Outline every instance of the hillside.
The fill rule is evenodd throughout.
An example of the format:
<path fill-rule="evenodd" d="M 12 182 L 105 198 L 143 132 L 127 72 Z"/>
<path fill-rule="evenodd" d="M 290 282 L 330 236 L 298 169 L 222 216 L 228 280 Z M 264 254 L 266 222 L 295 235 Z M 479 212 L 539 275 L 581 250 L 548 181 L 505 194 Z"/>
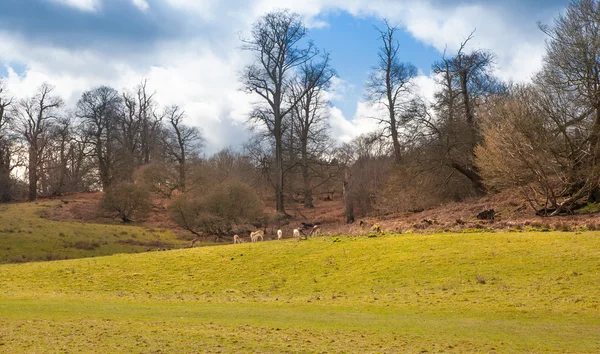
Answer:
<path fill-rule="evenodd" d="M 600 352 L 600 293 L 597 287 L 600 277 L 600 234 L 593 232 L 573 233 L 497 232 L 461 234 L 409 234 L 374 237 L 324 237 L 298 242 L 292 240 L 180 250 L 63 261 L 0 266 L 0 352 L 196 352 L 388 352 L 563 352 Z"/>
<path fill-rule="evenodd" d="M 15 263 L 101 256 L 122 253 L 133 253 L 183 247 L 190 244 L 169 229 L 106 223 L 102 224 L 90 223 L 83 220 L 61 221 L 49 220 L 48 216 L 54 211 L 69 205 L 59 200 L 50 200 L 34 203 L 19 203 L 0 205 L 0 263 Z M 78 208 L 82 206 L 74 203 Z"/>
<path fill-rule="evenodd" d="M 591 209 L 586 209 L 575 215 L 555 217 L 545 217 L 537 216 L 532 208 L 514 191 L 508 190 L 496 194 L 492 194 L 479 198 L 473 198 L 458 202 L 451 202 L 427 209 L 408 212 L 374 212 L 373 216 L 358 218 L 355 224 L 346 226 L 343 199 L 337 195 L 331 201 L 315 200 L 315 209 L 304 209 L 302 204 L 293 200 L 288 201 L 286 208 L 291 217 L 286 225 L 280 225 L 285 235 L 290 237 L 293 229 L 299 226 L 301 222 L 321 223 L 323 232 L 328 235 L 347 234 L 355 235 L 369 233 L 372 225 L 376 223 L 380 225 L 383 231 L 392 232 L 420 231 L 424 232 L 457 231 L 468 229 L 494 229 L 498 230 L 520 228 L 568 230 L 582 228 L 594 230 L 600 227 L 600 220 L 597 213 L 600 209 L 600 205 L 592 205 Z M 69 204 L 57 203 L 44 214 L 46 218 L 56 221 L 95 223 L 115 223 L 115 220 L 102 215 L 98 211 L 102 193 L 81 193 L 68 196 Z M 189 233 L 179 228 L 169 217 L 167 206 L 169 201 L 156 199 L 150 218 L 140 221 L 140 225 L 150 228 L 162 228 L 171 230 L 183 238 L 189 237 Z M 496 215 L 494 223 L 477 219 L 477 213 L 494 208 Z M 267 230 L 269 239 L 274 236 L 275 225 L 271 225 Z M 268 206 L 265 211 L 274 214 L 274 207 Z M 270 200 L 266 204 L 272 204 Z"/>

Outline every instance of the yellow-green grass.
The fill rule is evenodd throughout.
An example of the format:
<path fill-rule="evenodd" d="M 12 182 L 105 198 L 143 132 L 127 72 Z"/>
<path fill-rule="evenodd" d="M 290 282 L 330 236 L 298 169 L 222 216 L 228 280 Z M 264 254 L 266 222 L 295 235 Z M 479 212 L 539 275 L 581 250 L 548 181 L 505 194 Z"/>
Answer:
<path fill-rule="evenodd" d="M 85 223 L 52 221 L 43 218 L 44 212 L 49 208 L 56 207 L 57 202 L 49 201 L 37 203 L 21 203 L 5 205 L 0 205 L 0 263 L 15 263 L 101 256 L 122 253 L 133 253 L 166 248 L 181 248 L 190 242 L 179 240 L 173 232 L 166 230 L 149 229 L 135 226 L 94 224 Z"/>
<path fill-rule="evenodd" d="M 184 352 L 301 352 L 343 353 L 400 352 L 525 352 L 600 353 L 600 233 L 508 233 L 489 233 L 417 235 L 397 235 L 372 238 L 320 238 L 299 242 L 291 240 L 51 262 L 0 265 L 0 353 L 89 352 L 179 353 Z"/>

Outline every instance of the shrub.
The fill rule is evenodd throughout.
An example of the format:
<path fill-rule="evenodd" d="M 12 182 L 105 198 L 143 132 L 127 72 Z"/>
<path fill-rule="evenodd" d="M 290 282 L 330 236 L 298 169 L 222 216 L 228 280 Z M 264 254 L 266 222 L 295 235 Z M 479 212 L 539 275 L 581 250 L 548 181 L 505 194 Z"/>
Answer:
<path fill-rule="evenodd" d="M 149 212 L 152 206 L 150 193 L 147 188 L 147 187 L 130 182 L 126 182 L 118 185 L 107 190 L 101 205 L 102 209 L 108 212 L 116 212 L 121 219 L 125 222 L 129 222 L 133 221 L 133 218 L 144 218 Z"/>
<path fill-rule="evenodd" d="M 209 235 L 230 235 L 234 226 L 254 223 L 263 216 L 263 204 L 255 191 L 245 183 L 234 181 L 228 181 L 218 185 L 206 195 L 200 196 L 188 193 L 182 195 L 175 199 L 170 208 L 172 219 L 182 227 L 198 236 L 202 234 Z"/>

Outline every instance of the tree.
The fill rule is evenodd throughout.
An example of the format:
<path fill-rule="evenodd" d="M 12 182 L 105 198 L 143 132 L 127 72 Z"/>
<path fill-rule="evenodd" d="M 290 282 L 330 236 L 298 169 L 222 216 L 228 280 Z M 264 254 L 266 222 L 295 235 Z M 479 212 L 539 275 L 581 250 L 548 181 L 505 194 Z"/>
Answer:
<path fill-rule="evenodd" d="M 373 105 L 383 105 L 387 111 L 387 117 L 378 120 L 385 125 L 384 132 L 391 137 L 395 160 L 398 165 L 402 159 L 402 149 L 399 130 L 402 129 L 401 113 L 411 101 L 412 79 L 417 75 L 417 71 L 416 67 L 409 63 L 400 62 L 399 54 L 400 46 L 395 36 L 398 28 L 389 24 L 388 20 L 384 20 L 386 28 L 383 30 L 376 28 L 380 34 L 380 38 L 383 43 L 379 50 L 378 55 L 379 59 L 368 79 L 366 86 L 366 97 Z"/>
<path fill-rule="evenodd" d="M 297 103 L 305 94 L 301 94 L 296 100 L 286 100 L 289 94 L 291 78 L 295 75 L 295 70 L 311 60 L 319 54 L 312 42 L 308 41 L 305 48 L 299 47 L 307 38 L 307 30 L 301 20 L 299 15 L 288 11 L 277 11 L 268 13 L 258 20 L 253 26 L 251 38 L 244 40 L 243 49 L 254 53 L 254 63 L 245 67 L 241 79 L 247 92 L 257 94 L 262 100 L 262 104 L 255 111 L 251 119 L 265 126 L 274 139 L 275 143 L 275 165 L 276 181 L 275 185 L 276 203 L 277 212 L 284 212 L 284 197 L 283 134 L 283 123 Z M 314 76 L 315 80 L 320 78 L 324 73 Z M 310 86 L 314 86 L 314 81 Z"/>
<path fill-rule="evenodd" d="M 175 105 L 166 108 L 164 114 L 167 121 L 165 131 L 162 137 L 163 143 L 167 157 L 171 159 L 177 163 L 179 176 L 178 187 L 182 193 L 186 188 L 186 176 L 187 162 L 190 157 L 198 154 L 203 144 L 203 136 L 198 128 L 185 125 L 182 121 L 186 118 L 185 112 Z"/>
<path fill-rule="evenodd" d="M 42 193 L 47 194 L 60 195 L 67 189 L 70 181 L 69 170 L 69 165 L 75 152 L 73 143 L 73 133 L 71 117 L 67 115 L 58 119 L 53 126 L 49 136 L 49 142 L 41 162 L 43 167 L 40 172 L 41 176 Z"/>
<path fill-rule="evenodd" d="M 7 202 L 12 199 L 11 186 L 12 156 L 12 141 L 11 134 L 8 128 L 9 124 L 9 119 L 8 110 L 12 102 L 12 98 L 7 98 L 4 94 L 3 82 L 0 78 L 0 202 Z"/>
<path fill-rule="evenodd" d="M 200 237 L 213 235 L 220 236 L 230 235 L 234 232 L 233 228 L 255 223 L 263 216 L 263 205 L 259 197 L 251 187 L 244 183 L 237 181 L 226 181 L 217 185 L 205 195 L 190 193 L 183 194 L 170 205 L 171 216 L 176 223 L 198 237 L 192 241 L 192 246 Z"/>
<path fill-rule="evenodd" d="M 364 134 L 345 144 L 337 151 L 337 159 L 344 168 L 343 190 L 345 207 L 346 223 L 353 223 L 355 220 L 355 216 L 365 216 L 371 211 L 376 201 L 378 191 L 382 189 L 394 160 L 388 153 L 387 147 L 380 134 L 375 132 L 368 134 Z"/>
<path fill-rule="evenodd" d="M 122 108 L 122 100 L 118 92 L 112 88 L 105 86 L 101 86 L 88 91 L 84 92 L 77 104 L 77 116 L 82 120 L 83 130 L 89 137 L 90 142 L 93 147 L 93 156 L 97 160 L 98 166 L 99 179 L 103 189 L 109 189 L 112 185 L 116 175 L 117 153 L 116 139 L 118 132 L 117 125 Z"/>
<path fill-rule="evenodd" d="M 479 141 L 476 109 L 479 104 L 485 101 L 486 97 L 503 93 L 506 89 L 492 74 L 494 59 L 493 53 L 483 50 L 475 50 L 469 53 L 466 52 L 466 46 L 473 37 L 473 32 L 469 37 L 461 44 L 455 56 L 448 58 L 444 56 L 442 60 L 434 64 L 432 70 L 438 79 L 441 89 L 436 95 L 435 109 L 438 114 L 438 122 L 430 125 L 434 127 L 437 137 L 437 143 L 441 149 L 441 154 L 447 164 L 470 180 L 475 191 L 479 194 L 485 194 L 485 186 L 474 162 L 474 150 Z"/>
<path fill-rule="evenodd" d="M 299 138 L 300 164 L 302 178 L 304 199 L 304 208 L 314 208 L 313 199 L 312 171 L 323 163 L 322 159 L 326 152 L 331 146 L 328 132 L 329 126 L 327 122 L 329 105 L 324 96 L 326 91 L 330 86 L 330 82 L 335 73 L 329 66 L 329 56 L 325 55 L 322 62 L 310 62 L 302 66 L 299 74 L 291 86 L 290 100 L 297 102 L 292 112 L 292 126 L 290 130 L 294 137 Z"/>
<path fill-rule="evenodd" d="M 159 135 L 161 127 L 162 116 L 156 115 L 157 107 L 155 99 L 156 92 L 148 92 L 147 80 L 142 80 L 133 93 L 123 93 L 123 99 L 125 106 L 125 110 L 120 122 L 122 128 L 121 143 L 129 157 L 133 168 L 149 163 L 159 144 Z M 128 178 L 133 173 L 133 169 L 130 170 Z"/>
<path fill-rule="evenodd" d="M 16 128 L 18 132 L 28 145 L 28 164 L 29 186 L 28 197 L 29 201 L 35 201 L 37 197 L 39 170 L 41 160 L 45 150 L 49 142 L 49 134 L 53 125 L 58 118 L 58 110 L 63 104 L 62 99 L 52 95 L 54 87 L 44 82 L 39 88 L 36 94 L 32 97 L 20 100 L 14 109 L 14 113 L 16 120 Z"/>
<path fill-rule="evenodd" d="M 541 30 L 549 36 L 546 46 L 546 54 L 542 71 L 536 78 L 536 83 L 541 86 L 549 97 L 553 97 L 553 101 L 563 101 L 562 97 L 567 97 L 577 103 L 580 110 L 571 120 L 565 115 L 562 119 L 563 128 L 568 130 L 570 125 L 584 123 L 584 131 L 587 136 L 585 140 L 586 144 L 578 154 L 573 154 L 573 172 L 570 179 L 571 187 L 569 194 L 575 197 L 572 202 L 582 197 L 587 197 L 592 201 L 600 201 L 600 187 L 598 178 L 593 184 L 587 183 L 585 170 L 596 170 L 600 162 L 600 3 L 595 0 L 577 0 L 570 3 L 565 12 L 555 19 L 553 29 L 540 24 Z M 557 107 L 551 111 L 557 112 Z"/>
<path fill-rule="evenodd" d="M 506 188 L 516 188 L 535 210 L 541 210 L 540 214 L 549 215 L 557 210 L 564 197 L 562 192 L 565 188 L 572 165 L 569 159 L 569 138 L 563 135 L 560 128 L 549 119 L 543 109 L 540 101 L 542 97 L 536 86 L 513 88 L 510 96 L 496 98 L 486 103 L 480 110 L 480 115 L 483 140 L 482 144 L 476 147 L 476 163 L 486 185 L 491 190 L 500 190 Z"/>
<path fill-rule="evenodd" d="M 112 187 L 106 190 L 104 198 L 101 205 L 102 209 L 109 212 L 116 212 L 123 222 L 128 223 L 133 221 L 133 218 L 143 218 L 148 214 L 152 206 L 151 196 L 146 186 L 140 185 L 130 182 L 123 182 L 116 186 Z"/>

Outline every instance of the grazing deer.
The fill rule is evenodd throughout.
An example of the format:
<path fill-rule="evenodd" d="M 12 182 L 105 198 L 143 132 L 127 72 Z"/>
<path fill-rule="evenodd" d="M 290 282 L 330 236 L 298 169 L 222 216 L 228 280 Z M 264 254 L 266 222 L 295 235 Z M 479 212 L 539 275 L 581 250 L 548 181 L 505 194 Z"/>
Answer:
<path fill-rule="evenodd" d="M 280 240 L 282 239 L 283 234 L 282 230 L 279 229 L 277 232 L 277 239 Z"/>
<path fill-rule="evenodd" d="M 309 236 L 314 236 L 318 235 L 319 231 L 320 233 L 320 229 L 319 225 L 314 225 L 310 233 L 309 232 Z"/>
<path fill-rule="evenodd" d="M 260 237 L 261 241 L 265 240 L 263 239 L 264 235 L 264 231 L 260 230 L 253 232 L 250 234 L 251 242 L 257 242 L 259 237 Z"/>
<path fill-rule="evenodd" d="M 298 229 L 294 229 L 293 232 L 293 238 L 299 240 L 300 240 L 300 231 Z"/>
<path fill-rule="evenodd" d="M 243 243 L 243 239 L 239 236 L 237 234 L 233 236 L 233 243 L 235 244 L 239 243 Z"/>

